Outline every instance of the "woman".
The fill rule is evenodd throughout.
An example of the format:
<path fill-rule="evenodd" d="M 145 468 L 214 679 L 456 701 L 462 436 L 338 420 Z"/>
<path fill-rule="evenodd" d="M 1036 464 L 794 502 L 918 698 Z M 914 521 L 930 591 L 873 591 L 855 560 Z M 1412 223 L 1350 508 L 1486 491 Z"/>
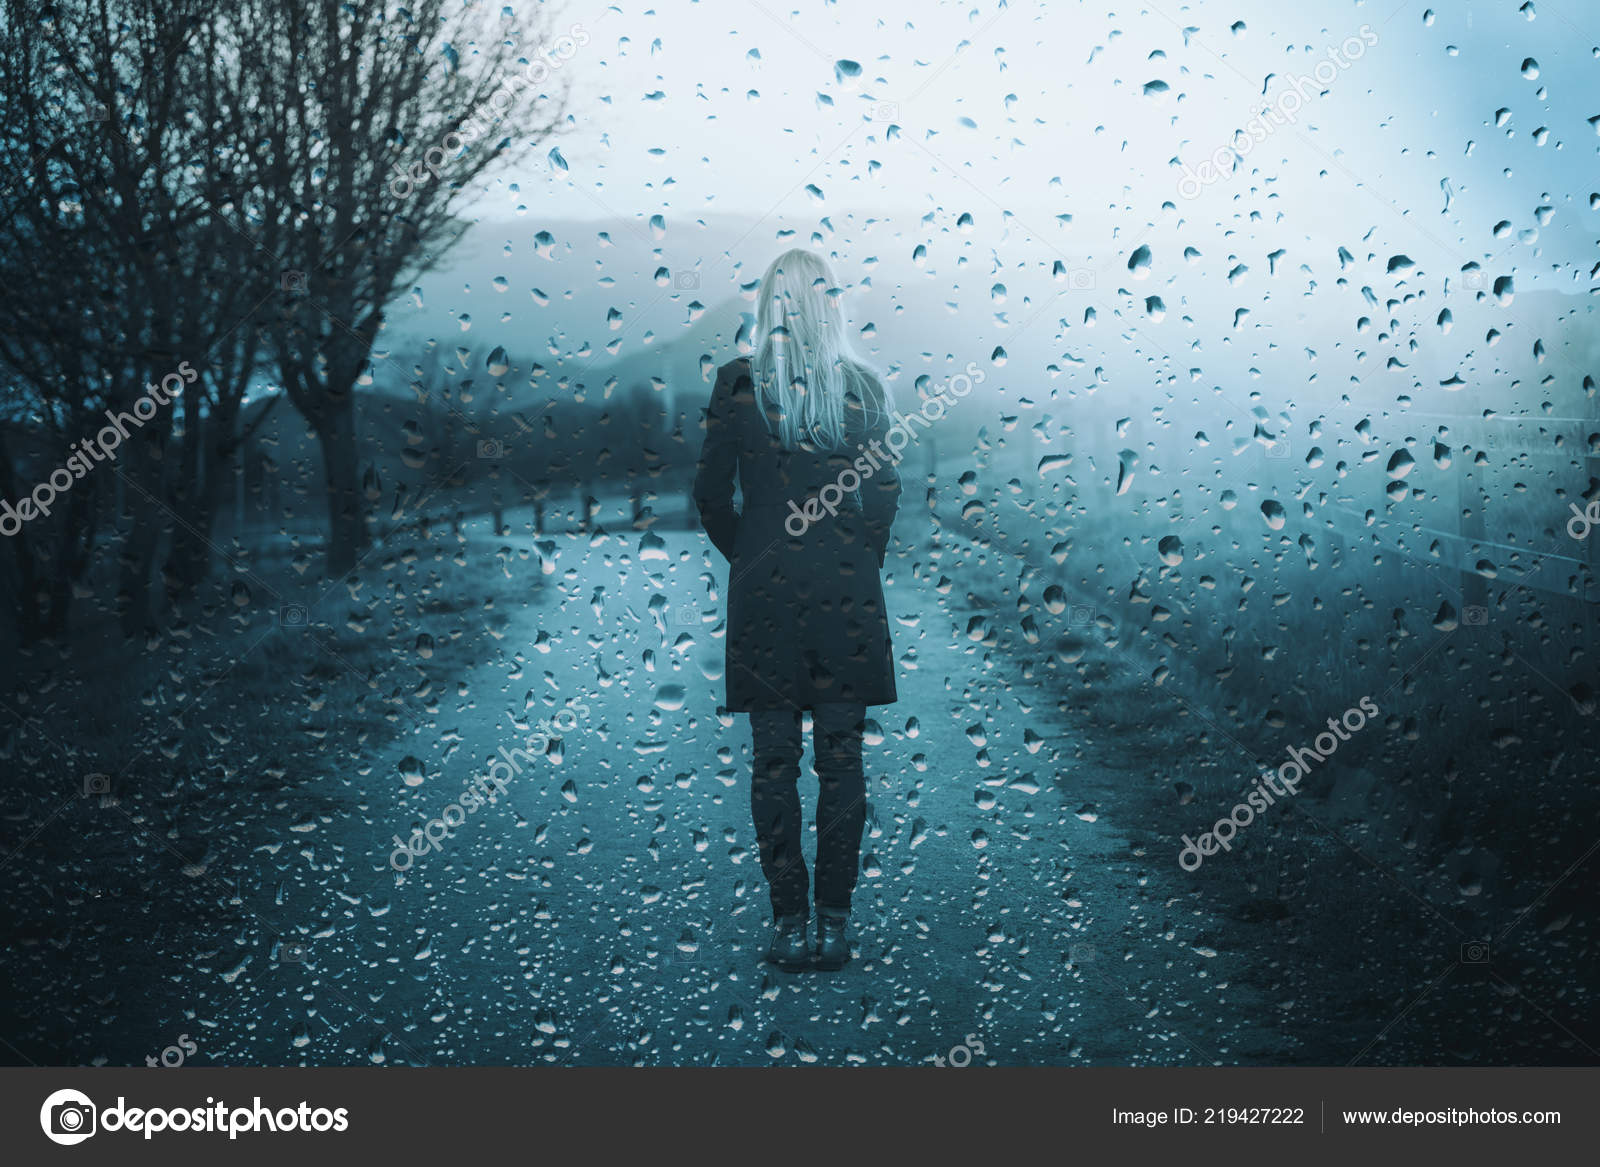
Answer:
<path fill-rule="evenodd" d="M 762 868 L 768 882 L 775 921 L 766 959 L 791 972 L 814 960 L 808 936 L 808 877 L 802 850 L 798 786 L 803 710 L 812 712 L 815 768 L 819 783 L 815 893 L 817 925 L 816 967 L 838 970 L 851 956 L 845 927 L 857 875 L 866 798 L 861 749 L 866 706 L 889 704 L 897 698 L 889 629 L 880 575 L 901 487 L 884 442 L 892 411 L 884 384 L 852 352 L 839 302 L 840 288 L 825 260 L 799 248 L 782 254 L 766 271 L 758 292 L 754 355 L 720 367 L 707 413 L 706 438 L 693 490 L 707 536 L 729 562 L 726 668 L 727 708 L 750 714 L 753 756 L 751 802 Z M 742 510 L 733 508 L 735 479 L 743 494 Z"/>

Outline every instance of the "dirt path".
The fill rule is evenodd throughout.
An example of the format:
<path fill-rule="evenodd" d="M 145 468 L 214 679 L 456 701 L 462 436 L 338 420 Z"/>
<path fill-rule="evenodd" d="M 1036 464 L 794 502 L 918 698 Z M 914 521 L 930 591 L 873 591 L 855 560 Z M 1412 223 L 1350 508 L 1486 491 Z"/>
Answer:
<path fill-rule="evenodd" d="M 971 544 L 890 562 L 901 702 L 877 713 L 868 751 L 870 814 L 856 914 L 857 959 L 840 974 L 781 975 L 759 961 L 768 909 L 747 815 L 748 734 L 742 719 L 719 718 L 721 639 L 707 580 L 724 578 L 697 533 L 627 534 L 599 541 L 544 544 L 549 595 L 562 601 L 514 614 L 492 658 L 465 679 L 466 706 L 376 760 L 369 827 L 348 842 L 352 883 L 373 883 L 346 927 L 311 945 L 312 965 L 354 997 L 377 976 L 390 986 L 370 1010 L 388 1031 L 383 1056 L 410 1061 L 630 1063 L 926 1062 L 973 1038 L 994 1063 L 1198 1063 L 1263 1057 L 1276 1045 L 1226 961 L 1195 940 L 1208 927 L 1168 863 L 1137 850 L 1115 826 L 1126 756 L 1079 699 L 1058 712 L 1063 678 L 1041 668 L 1025 681 L 1012 654 L 998 649 L 999 615 L 971 607 L 968 591 L 1004 591 L 996 565 Z M 391 888 L 393 840 L 439 814 L 498 749 L 519 747 L 541 717 L 565 726 L 556 760 L 529 763 L 495 806 L 483 805 Z M 332 1028 L 309 1042 L 308 1060 L 342 1060 Z M 409 788 L 398 778 L 404 756 L 421 759 L 428 778 Z M 1106 684 L 1100 701 L 1128 696 Z M 570 701 L 588 711 L 555 716 Z M 1173 773 L 1177 758 L 1150 760 Z"/>
<path fill-rule="evenodd" d="M 354 635 L 396 645 L 397 664 L 362 680 L 335 659 L 321 663 L 389 722 L 285 776 L 269 764 L 278 736 L 199 716 L 230 779 L 167 777 L 108 808 L 75 799 L 26 857 L 44 895 L 13 904 L 28 941 L 6 966 L 24 1020 L 7 1032 L 18 1061 L 138 1063 L 189 1035 L 209 1064 L 711 1064 L 932 1062 L 1182 1064 L 1295 1060 L 1286 1018 L 1248 988 L 1250 941 L 1215 915 L 1231 911 L 1147 847 L 1176 781 L 1227 771 L 1129 660 L 1031 597 L 1033 625 L 1018 618 L 1018 565 L 964 537 L 897 547 L 888 574 L 902 700 L 876 713 L 868 748 L 870 816 L 853 928 L 858 957 L 839 974 L 781 974 L 760 961 L 768 910 L 748 815 L 748 731 L 743 718 L 721 716 L 720 586 L 726 571 L 697 531 L 497 538 L 477 519 L 458 545 L 367 581 L 379 598 Z M 559 732 L 551 757 L 525 758 L 496 802 L 471 808 L 437 850 L 392 861 L 396 842 L 445 814 L 500 750 L 525 747 L 542 723 Z M 284 645 L 282 699 L 294 703 L 299 660 Z M 52 971 L 56 952 L 73 962 L 70 983 Z M 318 619 L 340 618 L 339 597 Z"/>

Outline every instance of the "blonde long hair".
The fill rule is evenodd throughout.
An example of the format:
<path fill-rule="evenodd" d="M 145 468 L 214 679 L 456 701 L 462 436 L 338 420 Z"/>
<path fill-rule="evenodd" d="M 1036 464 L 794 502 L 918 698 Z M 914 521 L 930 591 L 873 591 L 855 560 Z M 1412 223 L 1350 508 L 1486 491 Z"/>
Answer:
<path fill-rule="evenodd" d="M 755 348 L 751 360 L 757 393 L 770 429 L 786 450 L 806 445 L 828 450 L 844 449 L 848 441 L 847 410 L 862 410 L 868 428 L 890 411 L 886 390 L 873 371 L 855 355 L 846 330 L 841 304 L 842 292 L 828 263 L 814 252 L 792 248 L 775 259 L 762 277 L 757 300 Z"/>

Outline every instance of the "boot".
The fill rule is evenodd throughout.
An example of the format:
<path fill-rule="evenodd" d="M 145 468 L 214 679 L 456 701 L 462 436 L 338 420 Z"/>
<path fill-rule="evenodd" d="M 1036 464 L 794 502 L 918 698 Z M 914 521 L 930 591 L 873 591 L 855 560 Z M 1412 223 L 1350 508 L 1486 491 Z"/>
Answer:
<path fill-rule="evenodd" d="M 802 914 L 777 916 L 766 956 L 766 960 L 789 972 L 801 971 L 810 965 L 811 951 L 808 939 L 808 918 Z"/>
<path fill-rule="evenodd" d="M 846 931 L 847 916 L 820 908 L 817 917 L 817 948 L 815 962 L 817 969 L 831 971 L 840 969 L 852 958 Z"/>

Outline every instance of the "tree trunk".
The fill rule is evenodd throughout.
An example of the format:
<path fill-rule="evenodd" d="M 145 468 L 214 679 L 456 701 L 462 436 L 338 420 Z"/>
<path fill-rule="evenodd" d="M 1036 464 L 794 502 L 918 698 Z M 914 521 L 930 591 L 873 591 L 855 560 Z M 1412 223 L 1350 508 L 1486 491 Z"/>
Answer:
<path fill-rule="evenodd" d="M 327 481 L 330 524 L 326 563 L 331 576 L 344 576 L 354 569 L 368 542 L 364 500 L 360 494 L 353 395 L 345 394 L 330 398 L 318 430 Z"/>
<path fill-rule="evenodd" d="M 23 525 L 16 534 L 2 541 L 11 549 L 15 565 L 16 624 L 19 640 L 24 644 L 36 641 L 43 632 L 40 588 L 35 557 L 37 540 L 27 526 Z M 7 449 L 4 436 L 0 434 L 0 487 L 6 499 L 17 500 L 20 493 Z"/>
<path fill-rule="evenodd" d="M 197 406 L 191 403 L 196 395 L 186 395 L 183 404 L 185 414 L 180 478 L 173 502 L 177 518 L 172 531 L 172 543 L 165 570 L 169 599 L 175 603 L 189 597 L 210 572 L 213 530 L 215 517 L 216 440 L 233 427 L 226 403 L 218 402 L 210 419 L 203 419 Z M 213 427 L 222 431 L 214 434 Z"/>
<path fill-rule="evenodd" d="M 180 501 L 176 510 L 180 520 L 174 524 L 172 542 L 165 569 L 165 576 L 170 598 L 176 602 L 190 597 L 210 573 L 216 508 L 209 491 L 202 487 L 196 496 Z"/>
<path fill-rule="evenodd" d="M 130 638 L 141 637 L 154 621 L 156 616 L 152 583 L 155 556 L 160 532 L 153 522 L 155 515 L 137 513 L 145 510 L 141 499 L 130 497 L 130 518 L 126 526 L 122 548 L 119 557 L 119 584 L 117 600 L 123 634 Z"/>
<path fill-rule="evenodd" d="M 131 638 L 142 636 L 158 618 L 154 582 L 157 554 L 162 535 L 172 518 L 157 509 L 152 500 L 165 497 L 164 472 L 160 451 L 149 436 L 135 430 L 122 444 L 122 464 L 113 471 L 125 479 L 130 488 L 123 493 L 125 509 L 118 517 L 123 539 L 119 556 L 119 584 L 117 602 L 123 634 Z"/>
<path fill-rule="evenodd" d="M 24 644 L 34 643 L 45 634 L 42 599 L 43 589 L 36 570 L 34 543 L 25 529 L 4 542 L 11 548 L 15 563 L 16 601 L 16 628 L 19 641 Z"/>
<path fill-rule="evenodd" d="M 64 637 L 68 629 L 69 613 L 73 598 L 73 584 L 82 578 L 88 567 L 95 538 L 95 510 L 97 502 L 88 483 L 82 483 L 69 498 L 57 548 L 56 560 L 49 585 L 49 607 L 43 631 L 45 635 L 54 638 Z"/>
<path fill-rule="evenodd" d="M 48 616 L 43 630 L 44 636 L 54 640 L 64 638 L 67 632 L 72 593 L 72 584 L 70 580 L 59 574 L 50 580 L 48 585 L 49 591 Z M 69 539 L 73 536 L 64 534 L 63 541 Z"/>

